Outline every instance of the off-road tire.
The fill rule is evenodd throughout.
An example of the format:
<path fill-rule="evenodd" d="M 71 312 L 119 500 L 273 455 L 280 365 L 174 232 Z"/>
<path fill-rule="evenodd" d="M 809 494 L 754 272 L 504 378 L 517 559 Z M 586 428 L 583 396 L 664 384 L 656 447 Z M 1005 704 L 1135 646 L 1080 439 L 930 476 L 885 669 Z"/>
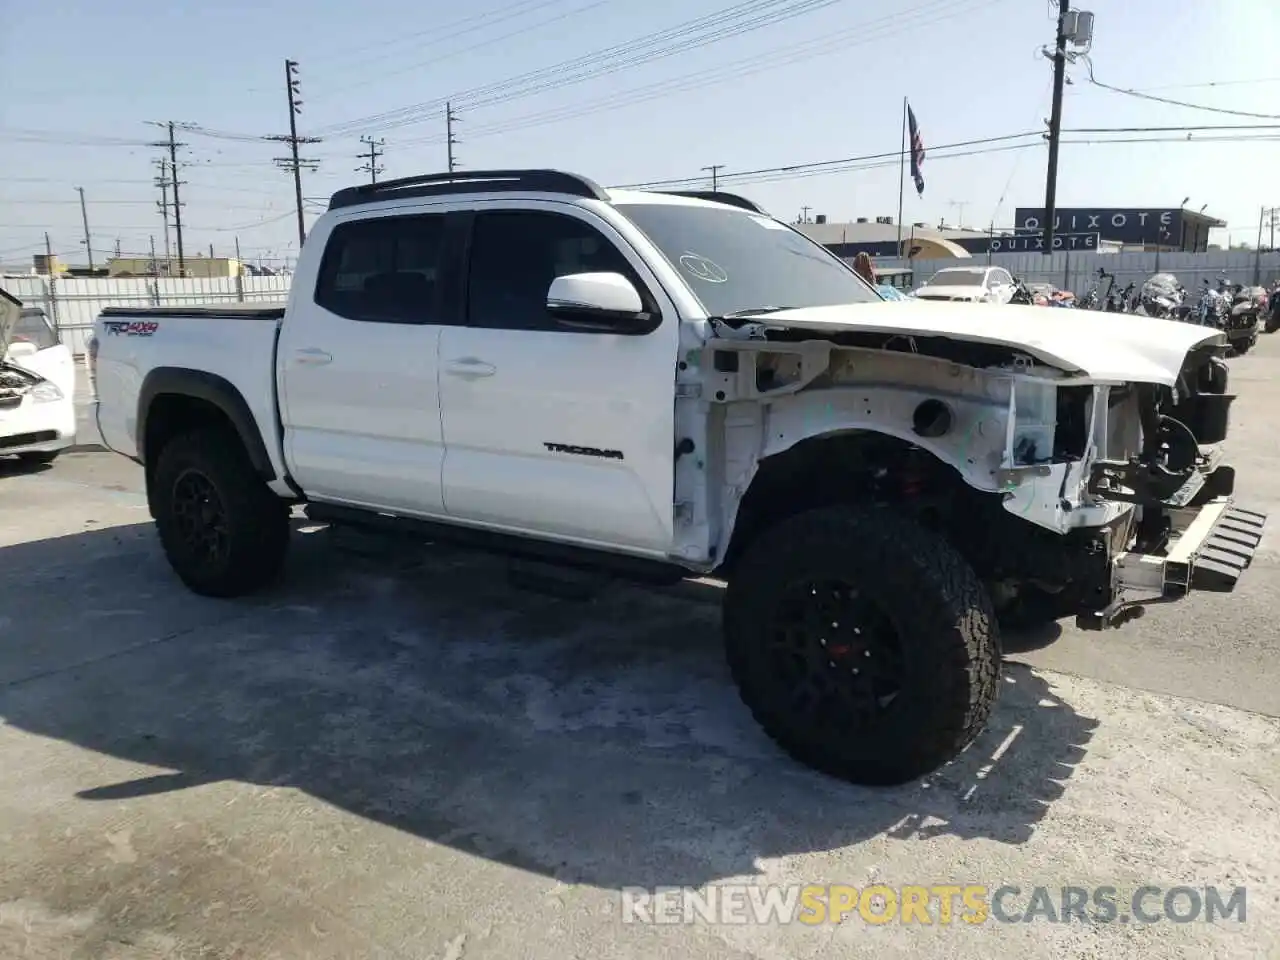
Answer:
<path fill-rule="evenodd" d="M 1263 328 L 1265 333 L 1273 333 L 1280 329 L 1280 316 L 1273 315 L 1265 321 Z"/>
<path fill-rule="evenodd" d="M 55 451 L 45 451 L 21 453 L 17 455 L 19 462 L 28 465 L 47 465 L 53 463 L 61 451 L 56 449 Z"/>
<path fill-rule="evenodd" d="M 989 595 L 970 566 L 952 546 L 912 521 L 887 509 L 838 507 L 807 512 L 779 522 L 750 543 L 730 577 L 724 601 L 724 633 L 729 666 L 742 698 L 766 733 L 797 761 L 829 775 L 860 785 L 885 786 L 905 783 L 932 772 L 962 752 L 983 729 L 998 695 L 1001 660 L 999 628 Z M 856 585 L 894 626 L 901 647 L 904 668 L 901 691 L 892 702 L 851 733 L 829 725 L 806 724 L 794 708 L 790 690 L 774 668 L 768 652 L 775 620 L 788 587 L 831 578 Z"/>
<path fill-rule="evenodd" d="M 227 429 L 204 428 L 173 438 L 160 452 L 153 481 L 153 509 L 160 541 L 171 567 L 189 589 L 204 596 L 224 598 L 246 595 L 270 585 L 279 576 L 287 554 L 290 532 L 287 505 L 272 493 L 252 465 L 240 440 Z M 203 556 L 184 538 L 175 505 L 175 490 L 179 480 L 201 476 L 216 493 L 225 521 L 225 555 L 215 558 Z"/>

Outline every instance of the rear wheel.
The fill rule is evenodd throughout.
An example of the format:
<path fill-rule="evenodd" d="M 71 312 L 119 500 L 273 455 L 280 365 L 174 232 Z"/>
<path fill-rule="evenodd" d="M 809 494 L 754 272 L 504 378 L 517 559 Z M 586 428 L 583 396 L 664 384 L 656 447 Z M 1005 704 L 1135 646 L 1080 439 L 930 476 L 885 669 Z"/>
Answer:
<path fill-rule="evenodd" d="M 285 560 L 289 537 L 288 508 L 271 492 L 251 464 L 241 442 L 227 430 L 205 428 L 173 439 L 160 453 L 153 482 L 153 505 L 159 536 L 168 560 L 180 579 L 193 591 L 206 596 L 231 597 L 246 594 L 267 586 L 277 578 Z"/>
<path fill-rule="evenodd" d="M 886 510 L 840 507 L 814 511 L 785 520 L 761 535 L 747 550 L 730 579 L 725 599 L 724 624 L 728 661 L 743 699 L 765 731 L 798 761 L 838 778 L 865 785 L 897 785 L 929 773 L 959 754 L 983 728 L 997 695 L 1001 659 L 998 629 L 989 596 L 968 564 L 951 546 L 911 521 Z"/>

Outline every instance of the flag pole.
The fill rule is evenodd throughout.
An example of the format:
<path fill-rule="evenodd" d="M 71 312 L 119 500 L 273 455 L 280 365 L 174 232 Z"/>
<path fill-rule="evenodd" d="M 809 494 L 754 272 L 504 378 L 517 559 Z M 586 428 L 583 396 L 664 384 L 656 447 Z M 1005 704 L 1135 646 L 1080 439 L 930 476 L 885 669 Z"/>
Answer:
<path fill-rule="evenodd" d="M 903 208 L 905 181 L 905 171 L 907 151 L 907 122 L 908 100 L 904 95 L 903 102 L 900 165 L 898 214 L 897 221 L 898 225 L 897 236 L 897 255 L 902 256 Z"/>

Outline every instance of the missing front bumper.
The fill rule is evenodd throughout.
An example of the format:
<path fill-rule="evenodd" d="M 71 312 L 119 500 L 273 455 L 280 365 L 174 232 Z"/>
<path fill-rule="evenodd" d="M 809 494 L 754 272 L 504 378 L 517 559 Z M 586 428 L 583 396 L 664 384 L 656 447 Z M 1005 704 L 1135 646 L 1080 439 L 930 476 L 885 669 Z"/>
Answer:
<path fill-rule="evenodd" d="M 1077 623 L 1081 628 L 1098 630 L 1120 625 L 1140 614 L 1145 604 L 1175 601 L 1193 591 L 1231 592 L 1251 562 L 1261 542 L 1267 517 L 1266 513 L 1237 506 L 1229 497 L 1219 497 L 1196 509 L 1177 511 L 1180 529 L 1170 540 L 1166 548 L 1157 554 L 1123 552 L 1113 557 L 1111 602 L 1105 609 L 1078 614 Z"/>

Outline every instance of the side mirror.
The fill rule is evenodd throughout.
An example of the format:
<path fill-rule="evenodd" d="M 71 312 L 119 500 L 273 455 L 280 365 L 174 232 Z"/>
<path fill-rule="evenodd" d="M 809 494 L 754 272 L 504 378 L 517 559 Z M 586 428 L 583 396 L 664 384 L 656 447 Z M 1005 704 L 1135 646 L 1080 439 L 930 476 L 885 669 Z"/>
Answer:
<path fill-rule="evenodd" d="M 619 273 L 598 272 L 573 274 L 556 277 L 550 285 L 546 303 L 549 313 L 564 327 L 577 330 L 629 334 L 642 334 L 650 332 L 657 327 L 661 317 L 646 311 L 639 292 L 628 278 Z"/>

